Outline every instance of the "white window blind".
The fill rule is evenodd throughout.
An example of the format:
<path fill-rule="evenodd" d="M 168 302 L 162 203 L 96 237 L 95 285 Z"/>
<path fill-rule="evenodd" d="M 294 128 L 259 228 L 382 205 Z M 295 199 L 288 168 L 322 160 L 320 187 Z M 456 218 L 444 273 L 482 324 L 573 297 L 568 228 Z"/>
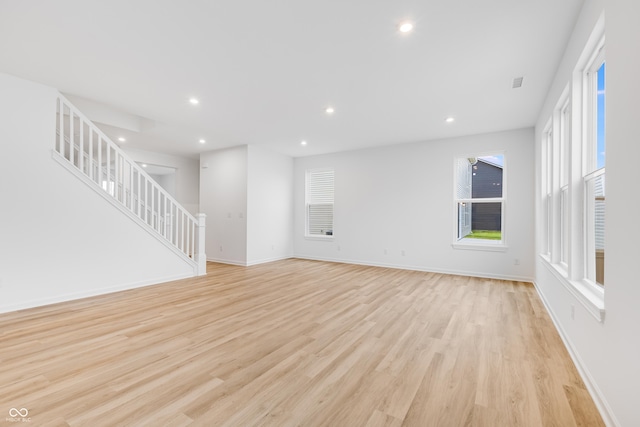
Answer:
<path fill-rule="evenodd" d="M 329 235 L 333 235 L 333 219 L 334 197 L 334 170 L 330 169 L 324 169 L 320 170 L 313 170 L 307 171 L 306 194 L 307 234 L 312 236 Z"/>

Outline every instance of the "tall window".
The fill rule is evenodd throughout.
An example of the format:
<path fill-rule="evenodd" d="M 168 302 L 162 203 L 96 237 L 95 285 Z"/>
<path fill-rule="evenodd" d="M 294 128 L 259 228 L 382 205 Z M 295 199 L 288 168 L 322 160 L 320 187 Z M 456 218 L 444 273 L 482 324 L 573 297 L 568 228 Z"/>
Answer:
<path fill-rule="evenodd" d="M 546 231 L 546 240 L 544 243 L 544 253 L 550 257 L 552 252 L 553 232 L 553 211 L 552 194 L 553 172 L 553 132 L 549 123 L 548 128 L 545 132 L 544 143 L 544 155 L 546 169 L 543 184 L 543 197 Z"/>
<path fill-rule="evenodd" d="M 306 172 L 306 236 L 333 236 L 334 190 L 334 169 L 313 169 Z"/>
<path fill-rule="evenodd" d="M 561 283 L 567 287 L 599 321 L 603 321 L 604 309 L 605 204 L 606 124 L 605 106 L 606 90 L 606 75 L 604 21 L 600 19 L 576 64 L 573 75 L 559 101 L 541 138 L 541 210 L 545 231 L 546 241 L 541 242 L 541 255 L 559 275 Z"/>
<path fill-rule="evenodd" d="M 568 100 L 560 110 L 560 135 L 559 170 L 560 174 L 559 178 L 560 192 L 560 232 L 559 236 L 560 240 L 560 262 L 564 269 L 567 269 L 569 260 L 569 175 L 570 155 L 571 133 L 571 105 Z"/>
<path fill-rule="evenodd" d="M 456 242 L 475 244 L 503 243 L 504 237 L 504 156 L 499 154 L 474 157 L 456 158 L 456 177 L 455 200 L 457 220 L 456 225 Z"/>
<path fill-rule="evenodd" d="M 585 147 L 585 166 L 583 176 L 585 191 L 585 216 L 586 278 L 604 286 L 604 270 L 605 212 L 605 174 L 606 152 L 605 123 L 605 104 L 606 84 L 605 75 L 606 65 L 604 57 L 604 46 L 602 45 L 587 69 L 584 78 L 585 114 L 586 134 L 584 139 Z"/>

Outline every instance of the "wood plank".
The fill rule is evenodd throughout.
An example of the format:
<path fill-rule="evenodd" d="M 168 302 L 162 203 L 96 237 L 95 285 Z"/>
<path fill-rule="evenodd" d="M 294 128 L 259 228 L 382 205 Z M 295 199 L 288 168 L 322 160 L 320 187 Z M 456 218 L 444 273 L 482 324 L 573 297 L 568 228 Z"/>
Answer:
<path fill-rule="evenodd" d="M 604 425 L 595 406 L 532 285 L 527 283 L 294 259 L 247 267 L 209 263 L 206 276 L 0 315 L 0 413 L 11 408 L 28 408 L 32 425 L 104 426 L 119 425 L 214 426 L 296 426 L 391 426 Z"/>

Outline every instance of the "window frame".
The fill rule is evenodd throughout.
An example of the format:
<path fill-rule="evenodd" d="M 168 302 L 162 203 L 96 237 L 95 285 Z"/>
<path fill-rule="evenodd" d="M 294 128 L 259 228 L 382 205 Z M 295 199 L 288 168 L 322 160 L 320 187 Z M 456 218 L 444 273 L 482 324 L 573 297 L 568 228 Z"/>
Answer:
<path fill-rule="evenodd" d="M 559 160 L 558 169 L 558 231 L 559 229 L 558 238 L 558 264 L 563 270 L 568 271 L 569 265 L 570 231 L 570 201 L 569 190 L 571 163 L 572 125 L 572 103 L 568 94 L 563 96 L 559 110 L 559 137 L 558 156 Z"/>
<path fill-rule="evenodd" d="M 599 40 L 582 71 L 583 118 L 583 127 L 584 131 L 582 151 L 583 155 L 582 164 L 583 218 L 583 281 L 589 286 L 600 290 L 604 290 L 604 284 L 597 282 L 596 261 L 597 256 L 596 245 L 596 204 L 593 187 L 602 176 L 602 182 L 606 181 L 606 166 L 598 167 L 598 72 L 604 63 L 606 72 L 606 60 L 605 39 L 604 34 Z"/>
<path fill-rule="evenodd" d="M 333 240 L 335 233 L 335 169 L 330 167 L 326 167 L 322 168 L 315 168 L 306 170 L 305 175 L 305 226 L 304 235 L 306 239 L 313 240 Z M 332 191 L 331 204 L 332 208 L 331 217 L 331 234 L 315 234 L 310 232 L 310 205 L 325 204 L 328 203 L 312 203 L 310 200 L 310 193 L 311 175 L 319 173 L 324 173 L 326 172 L 332 172 L 332 186 L 331 193 Z"/>
<path fill-rule="evenodd" d="M 598 43 L 596 48 L 583 70 L 582 75 L 583 111 L 584 139 L 583 137 L 583 177 L 598 170 L 597 163 L 597 112 L 598 104 L 597 97 L 598 93 L 597 82 L 598 71 L 603 63 L 605 63 L 605 40 L 603 36 Z"/>
<path fill-rule="evenodd" d="M 482 152 L 471 155 L 459 155 L 454 157 L 453 162 L 453 174 L 454 178 L 453 195 L 453 227 L 452 246 L 454 249 L 488 251 L 506 251 L 508 247 L 506 237 L 507 237 L 506 228 L 507 180 L 507 156 L 505 151 L 501 150 L 491 150 L 493 151 Z M 458 163 L 461 159 L 478 158 L 496 156 L 502 156 L 503 161 L 502 168 L 502 197 L 472 198 L 464 198 L 458 197 L 459 176 L 458 175 Z M 459 222 L 459 205 L 462 203 L 478 204 L 481 203 L 501 203 L 501 240 L 498 241 L 486 239 L 458 238 Z"/>
<path fill-rule="evenodd" d="M 597 72 L 604 61 L 605 44 L 604 23 L 600 19 L 574 68 L 572 77 L 555 108 L 541 136 L 541 167 L 540 196 L 543 203 L 539 212 L 544 216 L 541 222 L 545 228 L 542 242 L 539 255 L 543 263 L 566 289 L 571 294 L 601 323 L 605 320 L 604 287 L 596 283 L 589 271 L 595 263 L 595 254 L 588 239 L 590 216 L 596 215 L 589 200 L 595 188 L 590 182 L 604 175 L 604 167 L 597 170 L 597 76 Z M 553 186 L 549 212 L 549 204 L 545 204 L 549 182 Z M 554 133 L 553 147 L 549 148 L 548 133 L 551 129 Z M 590 259 L 592 252 L 594 260 Z"/>
<path fill-rule="evenodd" d="M 543 181 L 541 186 L 543 191 L 541 195 L 543 203 L 545 234 L 544 232 L 543 250 L 542 254 L 551 260 L 553 249 L 553 232 L 554 228 L 553 223 L 553 179 L 554 175 L 553 166 L 554 157 L 553 130 L 553 121 L 550 119 L 543 132 L 542 151 L 542 157 L 544 161 Z"/>

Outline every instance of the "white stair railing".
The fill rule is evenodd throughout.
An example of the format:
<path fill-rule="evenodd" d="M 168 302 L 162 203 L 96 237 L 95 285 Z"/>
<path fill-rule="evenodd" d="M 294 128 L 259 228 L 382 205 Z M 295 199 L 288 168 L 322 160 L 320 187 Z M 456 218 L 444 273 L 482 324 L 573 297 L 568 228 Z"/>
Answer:
<path fill-rule="evenodd" d="M 101 192 L 140 220 L 157 235 L 193 262 L 199 275 L 206 274 L 206 257 L 204 251 L 205 214 L 199 214 L 197 218 L 190 214 L 170 195 L 151 178 L 137 163 L 130 158 L 98 128 L 63 96 L 57 98 L 55 151 L 61 161 L 66 161 L 66 165 L 82 175 L 95 185 L 95 189 Z"/>

